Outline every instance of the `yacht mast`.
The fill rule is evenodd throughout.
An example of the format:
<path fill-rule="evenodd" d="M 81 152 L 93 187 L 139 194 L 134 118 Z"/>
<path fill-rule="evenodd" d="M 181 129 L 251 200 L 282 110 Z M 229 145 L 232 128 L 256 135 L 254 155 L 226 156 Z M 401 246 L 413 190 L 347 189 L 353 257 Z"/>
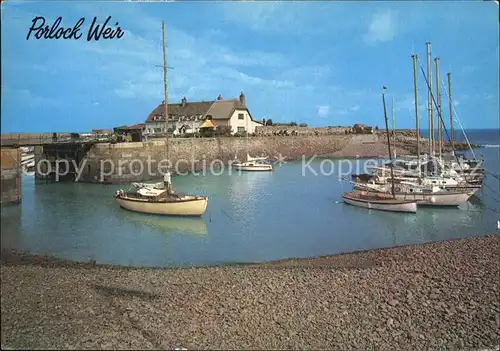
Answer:
<path fill-rule="evenodd" d="M 428 92 L 428 106 L 429 128 L 429 155 L 434 157 L 434 128 L 432 96 L 432 77 L 431 54 L 431 43 L 427 41 L 426 45 L 427 51 L 427 70 Z"/>
<path fill-rule="evenodd" d="M 388 120 L 387 113 L 386 109 L 385 96 L 384 90 L 387 89 L 384 85 L 383 87 L 382 96 L 383 103 L 384 115 L 386 130 L 388 146 L 388 149 L 390 161 L 391 181 L 391 186 L 393 198 L 395 198 L 394 179 L 393 169 L 394 165 L 393 165 L 391 149 L 391 145 L 389 133 Z"/>
<path fill-rule="evenodd" d="M 433 60 L 435 61 L 436 71 L 436 83 L 437 105 L 437 111 L 438 117 L 437 115 L 438 127 L 438 146 L 439 158 L 442 159 L 443 147 L 443 128 L 442 111 L 441 98 L 440 81 L 439 62 L 439 58 L 437 57 Z"/>
<path fill-rule="evenodd" d="M 453 117 L 453 105 L 452 101 L 451 82 L 451 72 L 447 72 L 448 88 L 448 93 L 449 107 L 449 111 L 450 125 L 451 135 L 450 140 L 452 148 L 454 148 L 454 136 Z"/>
<path fill-rule="evenodd" d="M 395 144 L 396 140 L 395 129 L 395 113 L 394 96 L 392 99 L 392 122 L 393 140 L 394 154 L 394 158 L 396 158 L 396 148 Z"/>
<path fill-rule="evenodd" d="M 418 102 L 417 79 L 417 56 L 415 53 L 413 56 L 412 54 L 413 62 L 413 70 L 414 92 L 414 98 L 415 110 L 416 126 L 416 130 L 417 136 L 416 134 L 417 142 L 417 158 L 418 172 L 419 176 L 421 175 L 420 146 L 420 132 L 419 125 Z M 425 174 L 424 172 L 424 176 L 425 178 Z"/>
<path fill-rule="evenodd" d="M 167 161 L 169 158 L 168 135 L 168 122 L 169 118 L 168 113 L 168 92 L 167 69 L 167 60 L 166 51 L 165 28 L 164 23 L 162 20 L 162 27 L 163 49 L 163 58 L 164 88 L 164 104 L 165 126 L 165 139 L 166 151 Z"/>

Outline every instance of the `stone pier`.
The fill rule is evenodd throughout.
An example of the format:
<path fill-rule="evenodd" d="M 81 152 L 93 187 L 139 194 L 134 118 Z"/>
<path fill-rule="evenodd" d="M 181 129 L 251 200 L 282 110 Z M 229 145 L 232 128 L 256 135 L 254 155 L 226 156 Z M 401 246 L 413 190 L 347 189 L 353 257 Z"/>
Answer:
<path fill-rule="evenodd" d="M 21 150 L 18 148 L 1 148 L 1 193 L 0 204 L 5 205 L 3 204 L 20 203 L 21 201 L 21 178 L 22 174 L 21 163 Z"/>
<path fill-rule="evenodd" d="M 209 168 L 218 168 L 237 158 L 245 161 L 247 153 L 254 157 L 265 155 L 273 162 L 278 157 L 282 157 L 287 161 L 299 159 L 303 156 L 328 156 L 341 149 L 348 143 L 351 137 L 344 135 L 325 135 L 323 136 L 284 136 L 240 138 L 236 137 L 216 138 L 174 138 L 169 141 L 168 159 L 165 141 L 161 140 L 156 141 L 109 144 L 96 144 L 78 161 L 78 181 L 82 182 L 103 183 L 112 183 L 116 184 L 148 180 L 162 176 L 163 165 L 161 161 L 169 159 L 172 163 L 174 173 L 184 174 L 191 171 L 198 171 Z"/>

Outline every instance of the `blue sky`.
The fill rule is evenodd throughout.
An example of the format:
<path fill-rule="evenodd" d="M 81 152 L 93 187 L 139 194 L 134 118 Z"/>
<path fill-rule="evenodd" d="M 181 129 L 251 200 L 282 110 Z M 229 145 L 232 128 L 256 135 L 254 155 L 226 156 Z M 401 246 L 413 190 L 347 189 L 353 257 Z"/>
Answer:
<path fill-rule="evenodd" d="M 433 55 L 440 58 L 442 80 L 446 82 L 446 72 L 452 71 L 453 97 L 458 115 L 465 128 L 499 128 L 499 121 L 498 4 L 479 0 L 464 2 L 419 2 L 413 1 L 389 2 L 144 2 L 8 2 L 2 4 L 2 85 L 1 122 L 2 132 L 44 132 L 85 131 L 143 122 L 151 110 L 163 100 L 162 71 L 161 20 L 166 22 L 167 51 L 169 70 L 169 102 L 179 102 L 184 95 L 189 101 L 214 100 L 220 92 L 224 98 L 235 98 L 243 90 L 254 119 L 270 118 L 280 122 L 298 121 L 314 126 L 365 124 L 384 126 L 380 92 L 382 85 L 386 85 L 389 111 L 391 98 L 395 98 L 396 126 L 401 128 L 414 127 L 412 51 L 418 54 L 421 64 L 426 68 L 425 42 L 431 41 Z M 71 27 L 82 17 L 86 17 L 81 29 L 84 35 L 78 40 L 25 40 L 34 16 L 44 16 L 50 25 L 62 15 L 61 27 Z M 87 42 L 85 37 L 94 16 L 102 23 L 111 14 L 113 24 L 117 21 L 126 34 L 120 39 Z M 419 73 L 420 120 L 422 125 L 427 125 L 425 80 Z M 444 111 L 448 117 L 447 98 L 443 91 Z"/>

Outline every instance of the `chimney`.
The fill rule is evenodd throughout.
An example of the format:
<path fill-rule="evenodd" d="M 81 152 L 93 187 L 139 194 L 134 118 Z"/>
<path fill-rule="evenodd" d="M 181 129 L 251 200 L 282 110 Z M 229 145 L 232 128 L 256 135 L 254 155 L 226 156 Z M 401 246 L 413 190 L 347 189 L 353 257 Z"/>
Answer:
<path fill-rule="evenodd" d="M 218 101 L 222 100 L 222 97 L 220 93 L 217 98 Z"/>
<path fill-rule="evenodd" d="M 185 96 L 184 96 L 181 101 L 181 105 L 184 106 L 187 104 L 187 100 Z"/>
<path fill-rule="evenodd" d="M 240 102 L 244 107 L 245 105 L 245 96 L 243 92 L 244 91 L 242 91 L 239 97 Z"/>

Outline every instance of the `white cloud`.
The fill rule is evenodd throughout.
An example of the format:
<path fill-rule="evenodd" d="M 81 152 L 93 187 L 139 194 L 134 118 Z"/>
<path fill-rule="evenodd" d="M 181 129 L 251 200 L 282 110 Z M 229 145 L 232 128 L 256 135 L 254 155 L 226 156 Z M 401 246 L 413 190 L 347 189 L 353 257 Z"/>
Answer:
<path fill-rule="evenodd" d="M 464 74 L 469 74 L 474 72 L 480 67 L 473 65 L 467 65 L 463 67 L 462 68 L 461 72 Z"/>
<path fill-rule="evenodd" d="M 61 100 L 40 96 L 33 93 L 27 89 L 16 89 L 8 87 L 4 85 L 2 88 L 2 97 L 6 100 L 14 101 L 25 106 L 28 106 L 32 108 L 37 108 L 43 106 L 56 107 L 60 107 L 64 106 L 63 101 Z"/>
<path fill-rule="evenodd" d="M 257 50 L 241 51 L 229 46 L 227 40 L 221 40 L 223 33 L 209 29 L 192 33 L 167 23 L 166 28 L 168 66 L 174 67 L 168 73 L 169 102 L 177 102 L 185 95 L 189 101 L 214 99 L 220 93 L 226 98 L 237 97 L 242 89 L 247 95 L 247 101 L 252 110 L 257 103 L 262 116 L 273 110 L 282 112 L 284 119 L 298 119 L 316 115 L 324 118 L 328 116 L 347 116 L 358 110 L 358 104 L 368 96 L 366 91 L 345 90 L 331 84 L 335 81 L 333 65 L 316 65 L 312 63 L 297 65 L 293 57 L 274 52 L 265 52 Z M 138 100 L 142 106 L 151 106 L 163 100 L 163 75 L 161 66 L 163 62 L 161 30 L 161 19 L 150 16 L 134 4 L 112 8 L 113 18 L 134 18 L 134 26 L 125 29 L 125 36 L 119 41 L 73 42 L 70 50 L 64 50 L 64 57 L 53 58 L 49 67 L 61 67 L 71 61 L 64 74 L 78 71 L 93 72 L 93 75 L 77 74 L 85 79 L 85 85 L 109 92 L 121 98 Z M 255 12 L 247 15 L 268 28 L 282 25 L 284 18 L 303 14 L 288 9 L 292 4 L 261 3 L 256 5 Z M 94 16 L 93 7 L 77 2 L 71 9 L 80 16 Z M 73 88 L 83 100 L 88 101 L 90 106 L 100 98 L 92 96 L 87 97 L 79 90 L 92 91 L 77 83 Z M 282 107 L 292 106 L 295 101 L 304 101 L 300 109 Z M 248 9 L 245 4 L 229 5 L 241 11 Z M 39 62 L 36 70 L 42 70 L 50 62 Z M 288 14 L 282 18 L 282 10 L 286 10 Z M 300 25 L 295 30 L 303 30 Z"/>
<path fill-rule="evenodd" d="M 370 44 L 374 44 L 378 42 L 383 42 L 390 41 L 396 36 L 397 30 L 397 26 L 396 15 L 393 11 L 387 10 L 387 11 L 375 13 L 372 17 L 368 30 L 363 37 L 366 43 Z"/>
<path fill-rule="evenodd" d="M 330 106 L 325 105 L 323 106 L 318 106 L 317 113 L 318 116 L 323 118 L 328 116 L 330 111 Z"/>
<path fill-rule="evenodd" d="M 236 24 L 243 25 L 254 30 L 268 30 L 272 27 L 278 27 L 284 21 L 293 20 L 293 19 L 289 11 L 285 15 L 286 4 L 279 2 L 251 1 L 238 2 L 222 2 L 221 4 L 225 20 Z"/>

